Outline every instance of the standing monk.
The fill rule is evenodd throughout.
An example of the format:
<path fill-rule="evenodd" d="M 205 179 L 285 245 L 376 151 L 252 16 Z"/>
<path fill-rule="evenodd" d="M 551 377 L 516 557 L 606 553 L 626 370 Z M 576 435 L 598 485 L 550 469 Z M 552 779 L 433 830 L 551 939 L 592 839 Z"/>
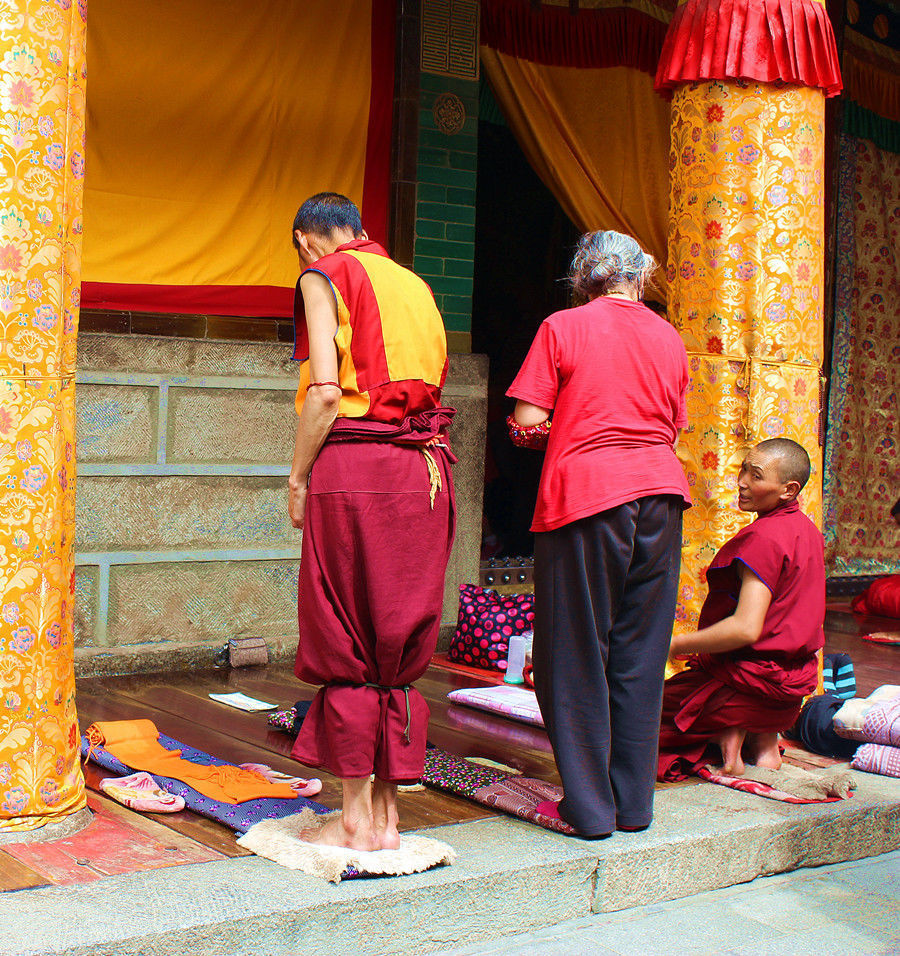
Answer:
<path fill-rule="evenodd" d="M 296 406 L 299 416 L 289 487 L 289 512 L 293 526 L 304 530 L 299 578 L 299 640 L 295 670 L 298 679 L 321 685 L 291 753 L 304 765 L 324 768 L 342 779 L 343 811 L 320 830 L 302 832 L 304 840 L 368 851 L 399 847 L 397 783 L 418 780 L 423 771 L 429 708 L 411 684 L 423 674 L 435 649 L 442 608 L 444 577 L 454 534 L 455 516 L 450 450 L 444 433 L 455 412 L 440 405 L 447 368 L 446 335 L 429 286 L 366 237 L 357 207 L 341 194 L 320 193 L 303 202 L 293 222 L 293 239 L 302 267 L 295 302 L 296 359 L 302 361 Z"/>

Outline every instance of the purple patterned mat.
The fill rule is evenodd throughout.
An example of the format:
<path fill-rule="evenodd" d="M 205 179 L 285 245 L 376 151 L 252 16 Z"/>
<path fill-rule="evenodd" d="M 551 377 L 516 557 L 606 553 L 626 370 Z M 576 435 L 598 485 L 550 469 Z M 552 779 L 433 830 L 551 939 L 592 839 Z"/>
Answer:
<path fill-rule="evenodd" d="M 290 799 L 262 798 L 235 804 L 222 803 L 205 796 L 177 779 L 154 775 L 154 778 L 163 790 L 183 797 L 187 808 L 219 822 L 240 833 L 246 832 L 253 824 L 266 819 L 278 819 L 300 812 L 304 807 L 308 807 L 318 814 L 330 812 L 330 808 L 303 797 Z M 135 770 L 124 764 L 102 747 L 96 746 L 92 749 L 87 737 L 82 736 L 81 747 L 82 755 L 118 776 L 131 774 Z M 168 750 L 181 750 L 183 758 L 197 764 L 219 766 L 229 763 L 159 733 L 159 743 Z"/>

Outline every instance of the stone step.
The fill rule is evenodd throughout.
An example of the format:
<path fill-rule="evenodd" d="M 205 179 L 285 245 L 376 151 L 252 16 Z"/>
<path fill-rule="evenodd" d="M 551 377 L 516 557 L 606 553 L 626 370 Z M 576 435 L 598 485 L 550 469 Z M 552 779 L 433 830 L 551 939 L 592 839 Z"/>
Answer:
<path fill-rule="evenodd" d="M 900 847 L 900 780 L 857 773 L 858 787 L 852 799 L 830 804 L 790 805 L 707 784 L 658 791 L 654 827 L 640 834 L 617 834 L 603 841 L 582 841 L 555 834 L 511 818 L 497 818 L 422 831 L 455 847 L 459 858 L 455 865 L 411 876 L 327 883 L 254 856 L 124 875 L 84 885 L 30 889 L 0 896 L 0 951 L 9 956 L 60 953 L 69 956 L 286 956 L 303 952 L 346 954 L 426 953 L 533 930 L 594 912 L 606 912 L 671 899 L 752 880 L 757 876 L 872 856 Z"/>

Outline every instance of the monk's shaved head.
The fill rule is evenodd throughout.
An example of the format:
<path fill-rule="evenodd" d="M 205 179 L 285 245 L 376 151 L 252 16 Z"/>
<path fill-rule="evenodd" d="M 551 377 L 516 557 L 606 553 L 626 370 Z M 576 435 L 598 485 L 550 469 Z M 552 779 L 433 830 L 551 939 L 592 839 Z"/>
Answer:
<path fill-rule="evenodd" d="M 796 481 L 802 489 L 808 481 L 811 471 L 810 459 L 805 449 L 795 441 L 785 438 L 775 438 L 762 441 L 755 448 L 776 464 L 779 478 L 782 482 Z"/>

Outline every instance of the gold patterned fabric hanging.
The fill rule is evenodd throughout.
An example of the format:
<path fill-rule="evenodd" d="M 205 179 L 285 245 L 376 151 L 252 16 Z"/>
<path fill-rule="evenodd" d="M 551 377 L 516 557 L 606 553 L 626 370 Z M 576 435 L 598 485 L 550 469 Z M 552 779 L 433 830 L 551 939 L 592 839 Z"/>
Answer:
<path fill-rule="evenodd" d="M 2 106 L 0 204 L 0 452 L 0 654 L 0 830 L 30 830 L 86 806 L 75 701 L 73 634 L 75 449 L 74 380 L 81 255 L 81 203 L 84 171 L 85 65 L 84 61 L 85 1 L 18 0 L 5 5 L 0 22 L 0 102 Z"/>
<path fill-rule="evenodd" d="M 694 629 L 705 592 L 704 571 L 716 550 L 752 517 L 737 511 L 736 474 L 747 449 L 765 437 L 792 436 L 808 450 L 814 473 L 801 497 L 802 508 L 821 524 L 820 370 L 822 356 L 824 95 L 819 89 L 744 82 L 714 81 L 685 84 L 675 90 L 672 107 L 670 223 L 668 249 L 669 317 L 682 334 L 691 360 L 692 378 L 688 409 L 689 425 L 678 447 L 696 503 L 685 515 L 685 545 L 676 628 Z"/>

